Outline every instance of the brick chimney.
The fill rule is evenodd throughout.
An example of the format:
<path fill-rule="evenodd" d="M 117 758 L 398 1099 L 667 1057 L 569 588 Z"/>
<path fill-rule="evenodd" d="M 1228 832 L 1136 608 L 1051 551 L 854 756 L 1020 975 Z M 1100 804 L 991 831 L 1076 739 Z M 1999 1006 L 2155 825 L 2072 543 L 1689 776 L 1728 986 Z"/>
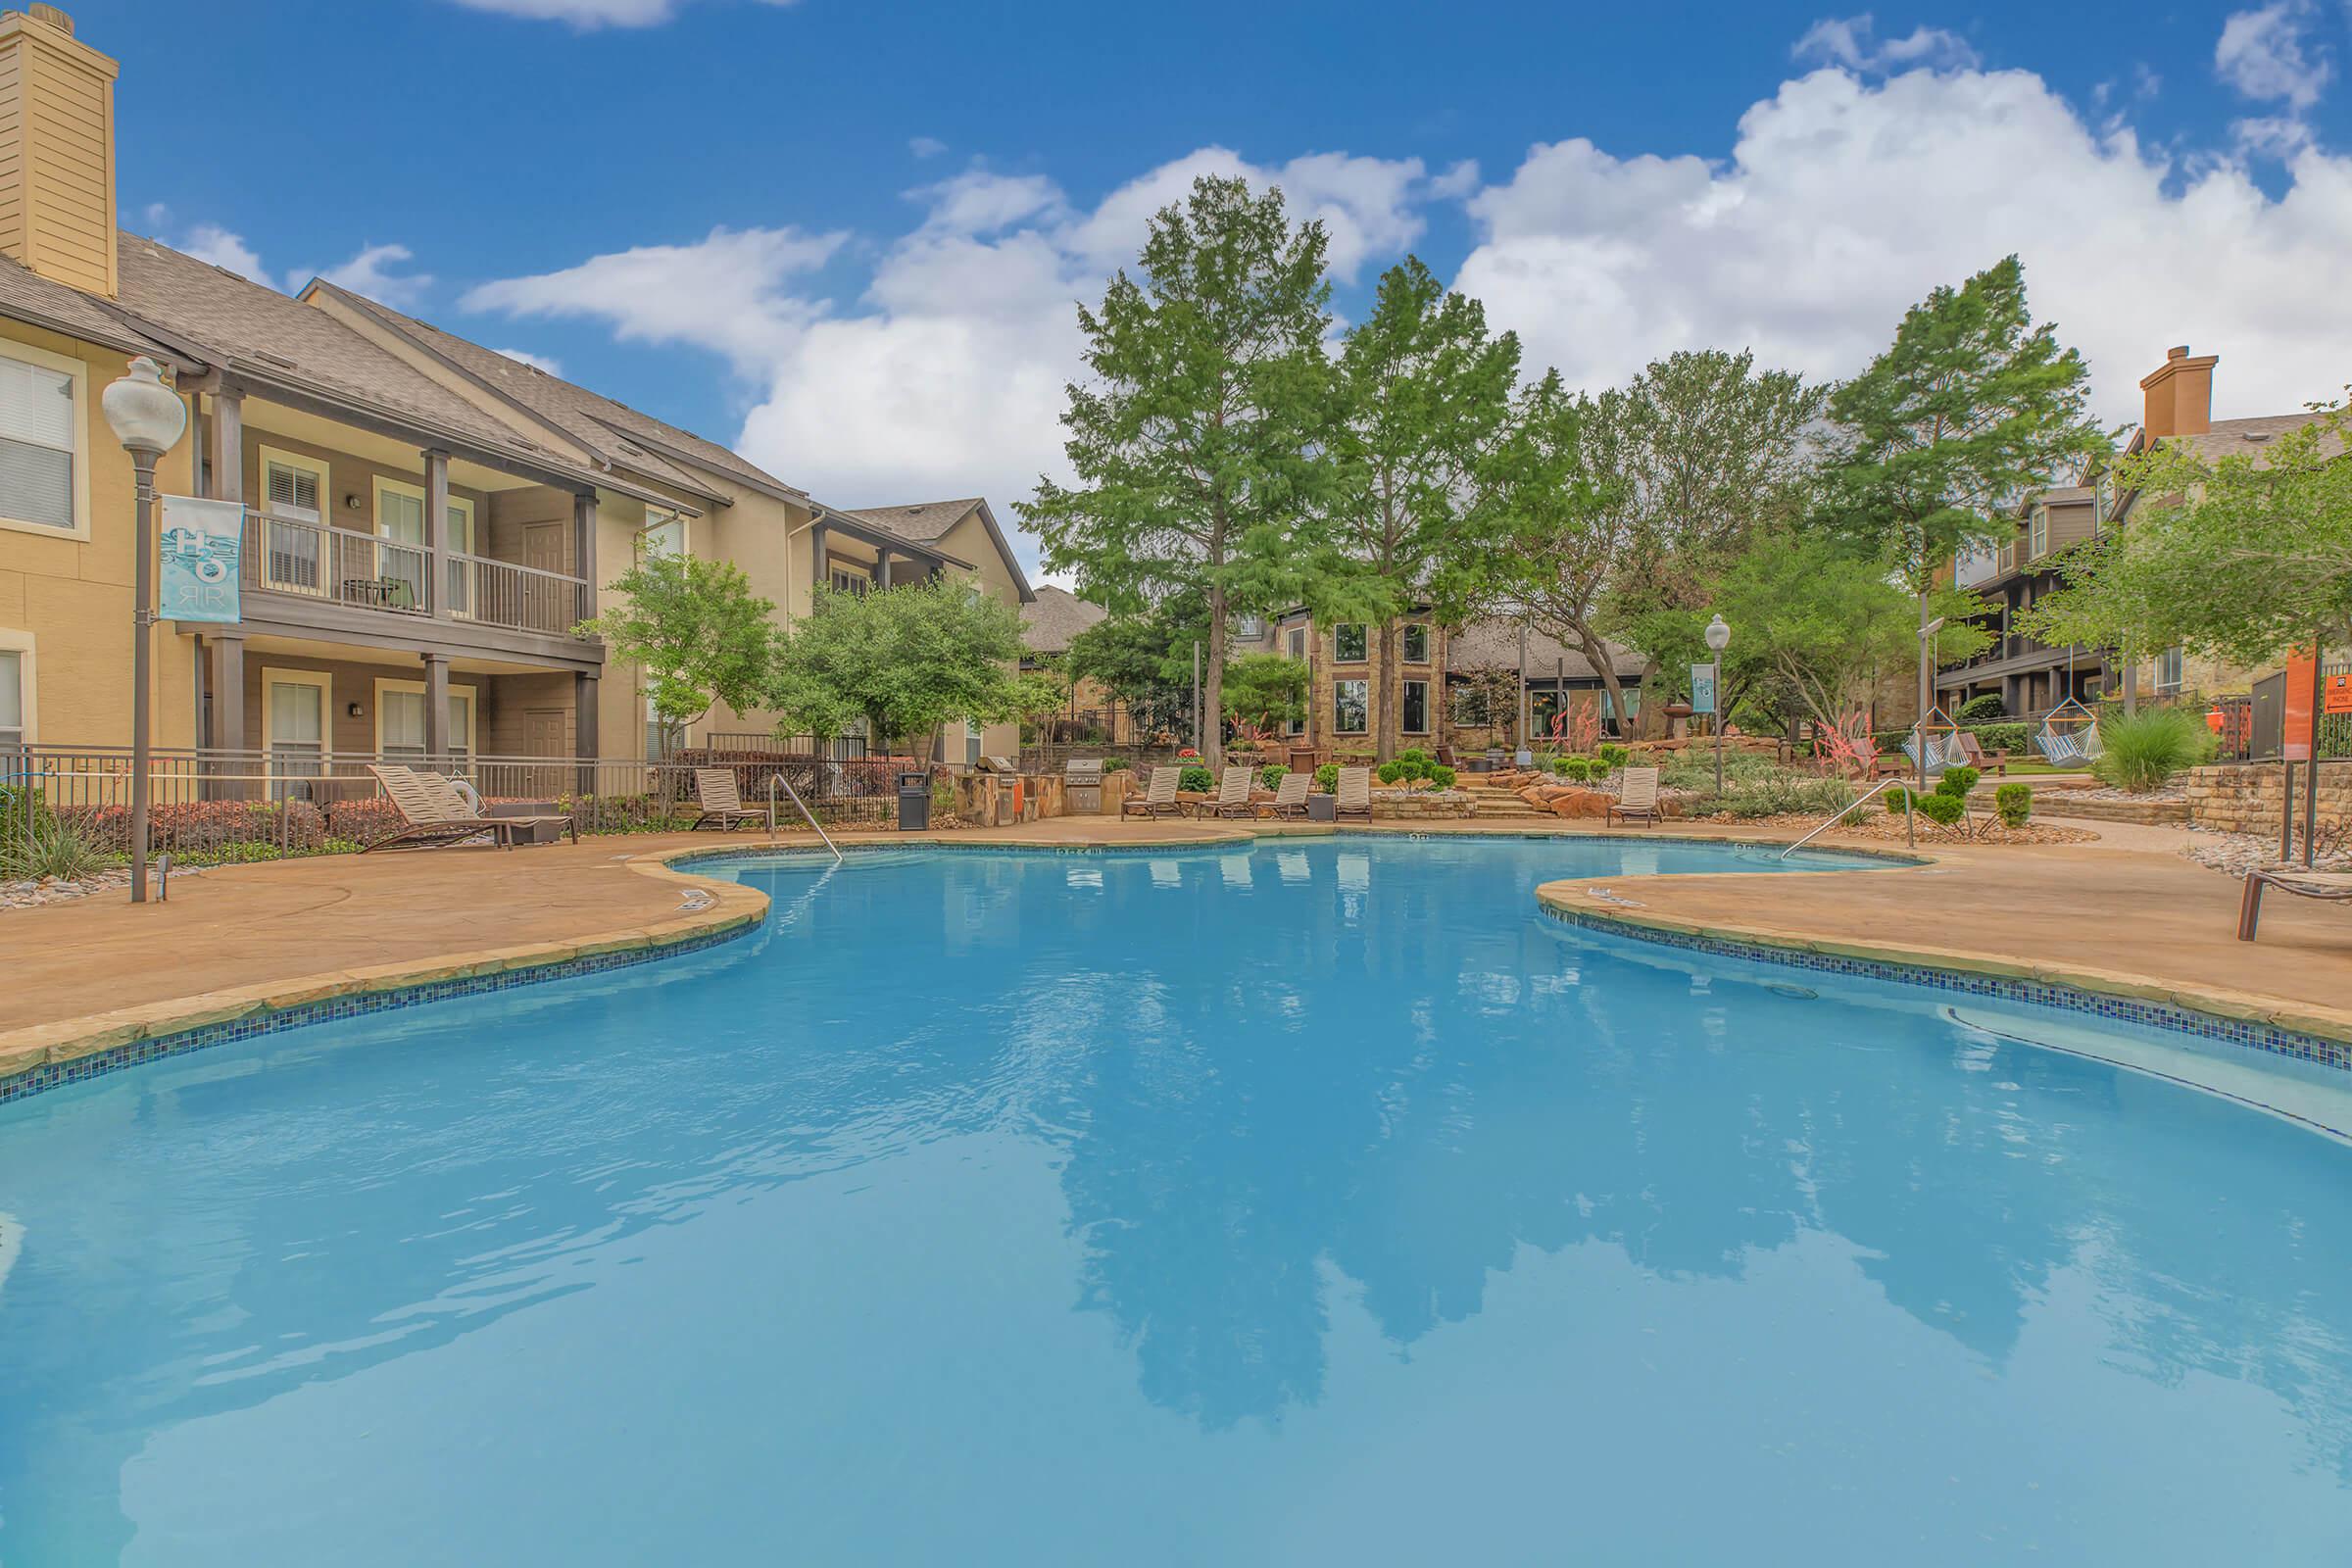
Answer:
<path fill-rule="evenodd" d="M 2191 357 L 2187 345 L 2169 348 L 2165 364 L 2140 381 L 2144 396 L 2143 426 L 2148 437 L 2165 437 L 2205 433 L 2211 428 L 2212 373 L 2219 357 L 2211 355 Z"/>
<path fill-rule="evenodd" d="M 117 224 L 113 97 L 118 64 L 75 38 L 72 17 L 53 5 L 33 4 L 26 11 L 0 12 L 0 251 L 45 277 L 84 291 L 111 297 L 117 292 Z"/>

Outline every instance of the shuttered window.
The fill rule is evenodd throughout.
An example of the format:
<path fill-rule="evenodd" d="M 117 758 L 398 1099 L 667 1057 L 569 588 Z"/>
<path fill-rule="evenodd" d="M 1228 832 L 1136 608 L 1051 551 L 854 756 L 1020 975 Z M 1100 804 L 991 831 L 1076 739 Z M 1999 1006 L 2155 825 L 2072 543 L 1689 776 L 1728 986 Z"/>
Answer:
<path fill-rule="evenodd" d="M 75 527 L 75 375 L 12 358 L 0 357 L 0 516 L 70 532 Z"/>
<path fill-rule="evenodd" d="M 273 514 L 293 519 L 315 523 L 320 520 L 319 474 L 315 470 L 273 461 L 265 462 L 265 486 L 268 508 Z"/>

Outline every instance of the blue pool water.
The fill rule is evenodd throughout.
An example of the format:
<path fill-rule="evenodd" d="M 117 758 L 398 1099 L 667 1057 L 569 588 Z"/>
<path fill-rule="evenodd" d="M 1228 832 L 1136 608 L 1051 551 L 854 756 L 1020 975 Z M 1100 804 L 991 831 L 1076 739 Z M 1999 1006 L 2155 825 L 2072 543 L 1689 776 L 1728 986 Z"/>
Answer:
<path fill-rule="evenodd" d="M 0 1561 L 7 1564 L 894 1563 L 2342 1563 L 2352 1554 L 2352 1150 L 2304 1128 L 2142 1075 L 1999 1038 L 2061 1019 L 1995 1003 L 1955 1021 L 1952 997 L 1586 935 L 1535 912 L 1536 883 L 1614 868 L 1773 870 L 1764 858 L 1704 847 L 1380 838 L 1159 855 L 895 854 L 741 870 L 776 900 L 763 935 L 670 961 L 292 1032 L 170 1059 L 0 1108 Z"/>

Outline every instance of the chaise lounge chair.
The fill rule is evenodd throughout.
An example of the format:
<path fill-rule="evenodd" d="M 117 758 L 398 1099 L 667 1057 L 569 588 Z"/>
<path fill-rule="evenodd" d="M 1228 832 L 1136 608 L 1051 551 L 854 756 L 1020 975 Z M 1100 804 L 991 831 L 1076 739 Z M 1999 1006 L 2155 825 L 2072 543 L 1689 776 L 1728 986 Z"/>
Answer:
<path fill-rule="evenodd" d="M 1145 793 L 1139 797 L 1131 796 L 1122 803 L 1122 816 L 1138 816 L 1150 818 L 1178 815 L 1182 810 L 1176 795 L 1181 778 L 1181 768 L 1162 765 L 1153 768 Z"/>
<path fill-rule="evenodd" d="M 1307 810 L 1307 798 L 1312 780 L 1311 772 L 1296 770 L 1286 774 L 1278 783 L 1275 798 L 1268 808 L 1269 814 L 1277 819 L 1304 817 Z"/>
<path fill-rule="evenodd" d="M 1213 802 L 1200 803 L 1195 814 L 1207 814 L 1219 817 L 1250 817 L 1255 815 L 1250 796 L 1256 772 L 1253 765 L 1229 765 L 1224 770 L 1220 780 L 1219 792 Z"/>
<path fill-rule="evenodd" d="M 1335 819 L 1360 818 L 1368 823 L 1371 819 L 1370 797 L 1371 768 L 1363 766 L 1340 768 L 1337 781 L 1335 808 Z"/>
<path fill-rule="evenodd" d="M 516 834 L 526 828 L 534 829 L 549 824 L 555 824 L 576 844 L 578 840 L 576 821 L 569 813 L 494 815 L 485 809 L 480 797 L 470 783 L 427 770 L 412 770 L 425 789 L 439 797 L 443 808 L 455 818 L 473 818 L 489 822 L 504 847 L 512 848 Z"/>
<path fill-rule="evenodd" d="M 503 846 L 511 848 L 511 836 L 498 821 L 468 809 L 450 788 L 446 793 L 426 781 L 434 775 L 423 775 L 403 764 L 367 764 L 403 819 L 400 826 L 364 844 L 361 853 L 395 847 L 444 847 L 486 835 Z"/>
<path fill-rule="evenodd" d="M 732 767 L 695 768 L 696 789 L 702 811 L 689 830 L 698 830 L 707 825 L 714 825 L 722 830 L 731 830 L 746 822 L 765 826 L 773 833 L 773 817 L 767 809 L 746 808 L 741 800 L 739 781 Z"/>
<path fill-rule="evenodd" d="M 1629 766 L 1623 769 L 1620 793 L 1604 816 L 1604 825 L 1612 825 L 1619 821 L 1639 820 L 1654 825 L 1659 818 L 1658 794 L 1660 771 L 1656 766 Z"/>
<path fill-rule="evenodd" d="M 2287 867 L 2251 870 L 2246 877 L 2237 939 L 2250 942 L 2256 938 L 2263 893 L 2270 886 L 2294 896 L 2329 902 L 2352 901 L 2352 872 L 2328 872 Z"/>

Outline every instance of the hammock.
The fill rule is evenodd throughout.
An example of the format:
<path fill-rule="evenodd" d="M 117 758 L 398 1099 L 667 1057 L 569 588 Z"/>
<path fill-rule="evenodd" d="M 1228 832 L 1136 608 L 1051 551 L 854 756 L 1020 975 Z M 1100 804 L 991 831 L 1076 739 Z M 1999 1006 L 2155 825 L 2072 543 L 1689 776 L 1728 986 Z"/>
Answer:
<path fill-rule="evenodd" d="M 2034 738 L 2034 743 L 2048 762 L 2060 766 L 2085 763 L 2103 753 L 2104 747 L 2099 741 L 2095 715 L 2071 696 L 2045 714 L 2042 727 Z"/>
<path fill-rule="evenodd" d="M 1931 709 L 1926 716 L 1904 741 L 1901 749 L 1914 767 L 1924 774 L 1936 774 L 1953 765 L 1963 765 L 1967 762 L 1958 741 L 1959 728 L 1938 707 Z"/>

